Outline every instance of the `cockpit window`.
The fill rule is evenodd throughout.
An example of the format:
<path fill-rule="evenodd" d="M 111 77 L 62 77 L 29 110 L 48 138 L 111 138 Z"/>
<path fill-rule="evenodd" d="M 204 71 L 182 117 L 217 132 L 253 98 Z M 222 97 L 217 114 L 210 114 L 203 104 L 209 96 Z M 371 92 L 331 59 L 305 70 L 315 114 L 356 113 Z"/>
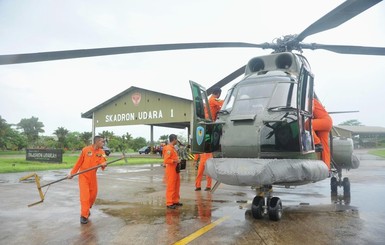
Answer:
<path fill-rule="evenodd" d="M 283 107 L 296 108 L 297 106 L 297 102 L 296 98 L 297 92 L 297 85 L 296 83 L 292 83 L 284 82 L 286 83 L 279 82 L 281 83 L 277 83 L 277 85 L 270 102 L 269 107 L 269 108 L 274 107 Z"/>
<path fill-rule="evenodd" d="M 234 115 L 243 115 L 256 114 L 263 111 L 267 107 L 291 107 L 296 108 L 296 83 L 287 80 L 285 81 L 276 81 L 260 82 L 251 84 L 247 84 L 236 87 L 228 92 L 224 104 L 222 108 L 222 112 L 230 112 Z"/>
<path fill-rule="evenodd" d="M 234 107 L 232 113 L 236 115 L 245 115 L 256 114 L 263 111 L 267 104 L 274 89 L 275 85 L 274 83 L 261 83 L 257 84 L 252 84 L 245 86 L 241 86 L 238 91 L 236 98 L 236 102 L 234 103 Z"/>
<path fill-rule="evenodd" d="M 224 103 L 221 109 L 223 110 L 230 111 L 231 111 L 232 108 L 235 100 L 235 94 L 233 94 L 233 89 L 229 89 L 231 90 L 228 90 L 227 95 L 226 95 Z"/>

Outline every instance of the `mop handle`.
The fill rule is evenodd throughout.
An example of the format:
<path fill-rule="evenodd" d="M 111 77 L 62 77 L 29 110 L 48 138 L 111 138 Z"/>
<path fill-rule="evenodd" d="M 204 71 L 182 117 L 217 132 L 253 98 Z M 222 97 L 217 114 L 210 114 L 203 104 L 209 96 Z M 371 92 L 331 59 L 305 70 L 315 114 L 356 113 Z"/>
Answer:
<path fill-rule="evenodd" d="M 76 173 L 70 176 L 73 177 L 98 168 L 103 166 L 100 164 L 95 166 L 84 170 Z M 42 188 L 58 182 L 68 179 L 68 177 L 64 177 L 62 178 L 57 180 L 46 184 L 41 186 L 40 185 L 40 189 Z M 125 158 L 126 157 L 122 157 L 117 159 L 107 162 L 106 165 L 106 166 L 112 163 L 116 162 Z"/>

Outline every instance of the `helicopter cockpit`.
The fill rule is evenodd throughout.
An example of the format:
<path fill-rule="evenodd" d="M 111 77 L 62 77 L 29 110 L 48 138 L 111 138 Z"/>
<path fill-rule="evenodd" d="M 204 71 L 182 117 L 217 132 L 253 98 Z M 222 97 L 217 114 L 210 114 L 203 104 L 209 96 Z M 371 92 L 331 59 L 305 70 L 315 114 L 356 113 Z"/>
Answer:
<path fill-rule="evenodd" d="M 314 146 L 311 134 L 311 124 L 313 89 L 313 77 L 306 62 L 302 62 L 302 56 L 284 53 L 255 58 L 249 61 L 246 71 L 246 76 L 228 91 L 222 108 L 219 112 L 217 120 L 213 123 L 209 117 L 203 115 L 203 111 L 209 110 L 207 96 L 203 87 L 191 81 L 194 100 L 195 109 L 204 108 L 201 112 L 196 114 L 194 129 L 200 129 L 195 134 L 199 144 L 193 144 L 193 151 L 204 152 L 218 152 L 220 157 L 259 158 L 287 158 L 294 154 L 302 153 L 303 158 L 308 158 L 307 153 L 314 152 Z"/>
<path fill-rule="evenodd" d="M 295 98 L 286 101 L 287 94 L 291 94 L 290 97 L 293 97 L 292 87 L 296 87 L 296 84 L 285 78 L 283 79 L 277 79 L 277 81 L 270 81 L 270 80 L 254 82 L 256 80 L 250 79 L 250 83 L 243 84 L 236 90 L 233 88 L 228 91 L 225 101 L 220 114 L 232 113 L 233 116 L 239 116 L 251 114 L 260 114 L 267 108 L 270 110 L 276 110 L 280 108 L 296 108 L 296 102 Z"/>

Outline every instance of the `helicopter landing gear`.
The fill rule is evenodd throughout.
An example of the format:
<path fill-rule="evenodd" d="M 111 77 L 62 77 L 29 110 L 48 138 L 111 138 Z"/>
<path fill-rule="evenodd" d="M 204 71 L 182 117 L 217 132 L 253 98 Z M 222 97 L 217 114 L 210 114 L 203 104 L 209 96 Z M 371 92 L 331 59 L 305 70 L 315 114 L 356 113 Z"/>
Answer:
<path fill-rule="evenodd" d="M 251 209 L 252 214 L 255 219 L 262 219 L 264 215 L 265 209 L 265 198 L 261 196 L 256 196 L 253 200 L 252 204 Z"/>
<path fill-rule="evenodd" d="M 252 216 L 256 219 L 262 219 L 265 214 L 268 214 L 270 220 L 277 221 L 279 221 L 282 217 L 283 210 L 282 209 L 282 201 L 277 197 L 271 197 L 272 190 L 272 186 L 265 186 L 260 188 L 259 187 L 259 192 L 257 196 L 254 198 L 251 206 L 251 210 Z"/>
<path fill-rule="evenodd" d="M 282 203 L 280 199 L 281 198 L 276 197 L 272 197 L 268 205 L 268 213 L 270 220 L 277 221 L 278 221 L 281 219 L 282 215 Z"/>
<path fill-rule="evenodd" d="M 349 178 L 345 177 L 342 180 L 342 175 L 341 171 L 338 171 L 338 176 L 332 176 L 330 181 L 331 191 L 331 197 L 333 202 L 340 201 L 338 202 L 344 201 L 346 205 L 350 203 L 351 192 L 350 194 L 350 183 Z M 338 187 L 342 187 L 343 189 L 343 195 L 338 195 Z"/>

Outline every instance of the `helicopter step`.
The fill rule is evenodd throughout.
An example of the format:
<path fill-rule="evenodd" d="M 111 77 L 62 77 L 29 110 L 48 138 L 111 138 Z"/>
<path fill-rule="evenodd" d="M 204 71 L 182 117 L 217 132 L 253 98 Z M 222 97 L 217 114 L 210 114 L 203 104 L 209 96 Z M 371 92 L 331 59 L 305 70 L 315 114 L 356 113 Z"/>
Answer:
<path fill-rule="evenodd" d="M 254 197 L 251 207 L 251 211 L 252 215 L 255 219 L 261 219 L 266 215 L 268 215 L 269 219 L 273 221 L 277 221 L 281 220 L 283 212 L 281 199 L 278 197 L 274 197 L 270 194 L 272 194 L 272 186 L 264 186 L 259 188 L 258 187 L 259 191 L 258 195 Z"/>

